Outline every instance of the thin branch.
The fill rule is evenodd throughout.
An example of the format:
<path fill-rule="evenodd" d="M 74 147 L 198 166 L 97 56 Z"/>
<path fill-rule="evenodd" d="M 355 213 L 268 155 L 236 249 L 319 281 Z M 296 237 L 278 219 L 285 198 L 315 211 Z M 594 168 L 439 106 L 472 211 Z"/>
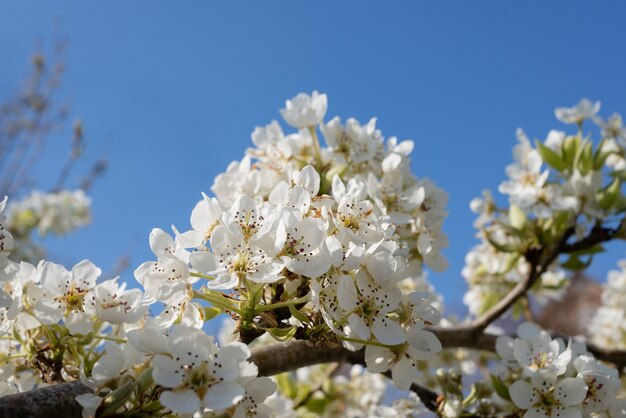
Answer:
<path fill-rule="evenodd" d="M 621 228 L 623 228 L 626 221 L 626 217 L 620 221 L 618 226 L 614 228 L 605 228 L 598 225 L 594 226 L 588 236 L 576 242 L 566 245 L 563 250 L 564 253 L 571 253 L 591 248 L 598 244 L 609 241 L 615 238 Z"/>
<path fill-rule="evenodd" d="M 470 323 L 452 328 L 461 331 L 471 329 L 474 336 L 479 334 L 507 311 L 522 297 L 528 292 L 546 270 L 561 254 L 574 252 L 589 249 L 600 243 L 609 241 L 615 238 L 626 221 L 624 217 L 616 228 L 605 228 L 598 225 L 594 227 L 585 238 L 570 244 L 566 243 L 574 233 L 573 226 L 566 230 L 557 244 L 547 251 L 542 248 L 531 248 L 524 255 L 530 266 L 528 276 L 522 281 L 518 283 L 493 307 Z"/>
<path fill-rule="evenodd" d="M 493 322 L 499 318 L 515 304 L 521 297 L 525 295 L 541 276 L 552 262 L 563 252 L 567 241 L 574 232 L 574 228 L 569 228 L 563 235 L 559 241 L 547 254 L 543 254 L 543 249 L 539 248 L 531 248 L 524 255 L 530 265 L 530 269 L 527 277 L 522 281 L 518 283 L 494 306 L 469 324 L 461 326 L 457 329 L 462 330 L 472 329 L 473 335 L 478 335 Z"/>

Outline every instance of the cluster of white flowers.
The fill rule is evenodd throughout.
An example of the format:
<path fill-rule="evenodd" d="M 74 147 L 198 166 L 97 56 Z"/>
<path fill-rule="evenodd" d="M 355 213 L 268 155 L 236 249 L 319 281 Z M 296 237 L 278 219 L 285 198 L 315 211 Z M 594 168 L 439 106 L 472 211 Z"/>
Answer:
<path fill-rule="evenodd" d="M 327 97 L 317 92 L 295 96 L 280 112 L 286 122 L 298 130 L 286 135 L 276 120 L 252 133 L 253 148 L 215 179 L 212 198 L 204 194 L 191 213 L 189 231 L 153 229 L 148 240 L 155 259 L 143 263 L 133 272 L 142 289 L 130 289 L 116 277 L 98 282 L 102 271 L 86 259 L 69 269 L 48 261 L 16 263 L 8 258 L 17 246 L 5 225 L 29 230 L 37 226 L 41 234 L 66 232 L 89 219 L 89 201 L 82 192 L 36 195 L 11 206 L 9 221 L 2 214 L 8 200 L 0 202 L 0 395 L 57 382 L 78 379 L 94 391 L 77 397 L 85 418 L 112 415 L 259 418 L 293 418 L 297 416 L 396 417 L 423 416 L 425 408 L 414 395 L 390 401 L 386 373 L 397 390 L 408 391 L 414 383 L 438 388 L 442 395 L 436 399 L 439 415 L 457 417 L 469 411 L 505 411 L 532 417 L 624 416 L 626 405 L 616 397 L 618 383 L 616 371 L 600 364 L 579 342 L 566 343 L 527 323 L 519 327 L 518 338 L 499 337 L 496 348 L 501 359 L 490 384 L 472 385 L 471 395 L 463 396 L 462 375 L 485 371 L 490 360 L 463 349 L 445 351 L 430 327 L 441 322 L 441 300 L 426 279 L 426 267 L 438 272 L 448 265 L 441 252 L 448 244 L 442 231 L 447 195 L 429 180 L 415 178 L 410 169 L 411 141 L 385 140 L 372 119 L 367 124 L 335 118 L 326 123 Z M 595 116 L 600 105 L 584 101 L 574 109 L 556 109 L 559 120 L 579 125 L 591 118 L 599 124 L 605 139 L 595 152 L 590 140 L 555 132 L 534 148 L 522 133 L 500 191 L 509 196 L 510 209 L 498 209 L 489 193 L 472 202 L 482 242 L 469 253 L 463 275 L 471 285 L 465 299 L 474 315 L 485 311 L 536 268 L 528 254 L 531 248 L 553 248 L 565 231 L 580 239 L 593 226 L 626 209 L 619 187 L 624 169 L 624 129 L 617 114 L 605 122 Z M 364 367 L 317 366 L 272 378 L 260 376 L 248 345 L 265 343 L 271 338 L 281 341 L 297 339 L 326 348 L 364 349 Z M 614 333 L 624 320 L 624 294 L 610 289 L 625 287 L 626 267 L 611 275 L 603 309 L 597 318 L 599 343 L 618 347 Z M 567 281 L 562 267 L 575 268 L 584 263 L 577 259 L 562 263 L 555 255 L 531 290 L 541 297 L 557 294 Z M 219 346 L 203 329 L 206 321 L 227 315 L 229 332 L 221 332 Z M 607 171 L 617 180 L 602 186 L 602 170 Z M 321 380 L 321 386 L 304 388 L 312 380 Z M 322 133 L 327 145 L 322 147 L 317 133 Z"/>
<path fill-rule="evenodd" d="M 403 393 L 399 398 L 392 393 L 385 378 L 381 375 L 368 373 L 361 365 L 350 366 L 333 364 L 313 366 L 299 369 L 293 373 L 279 375 L 276 379 L 281 392 L 289 394 L 292 398 L 292 403 L 297 406 L 297 416 L 307 418 L 311 417 L 330 418 L 341 416 L 348 418 L 402 418 L 422 416 L 427 416 L 427 410 L 416 395 L 411 392 L 407 394 Z M 291 416 L 282 416 L 279 418 L 291 418 Z M 319 381 L 319 385 L 310 383 Z"/>
<path fill-rule="evenodd" d="M 230 290 L 241 308 L 252 302 L 260 305 L 260 310 L 269 311 L 272 306 L 301 300 L 300 317 L 285 318 L 265 328 L 287 329 L 293 325 L 311 332 L 326 324 L 346 347 L 354 350 L 367 345 L 369 371 L 380 372 L 392 368 L 395 384 L 406 390 L 416 377 L 415 361 L 428 359 L 441 348 L 435 336 L 423 328 L 439 321 L 440 315 L 429 303 L 429 293 L 404 291 L 412 287 L 399 284 L 422 280 L 422 261 L 438 270 L 446 266 L 440 252 L 446 241 L 441 229 L 447 195 L 427 180 L 420 181 L 410 174 L 408 155 L 413 147 L 412 142 L 384 141 L 373 120 L 364 128 L 351 118 L 344 128 L 336 118 L 326 125 L 321 121 L 326 111 L 326 96 L 315 93 L 311 96 L 300 94 L 280 112 L 290 125 L 300 128 L 299 132 L 285 136 L 277 122 L 255 130 L 252 136 L 255 146 L 242 161 L 232 163 L 226 172 L 216 178 L 213 190 L 217 198 L 202 197 L 191 214 L 191 230 L 172 237 L 159 229 L 151 233 L 151 247 L 158 260 L 144 263 L 135 271 L 135 277 L 145 287 L 147 296 L 166 304 L 166 309 L 154 318 L 153 325 L 166 328 L 176 321 L 199 329 L 204 321 L 202 307 L 192 300 L 199 295 L 192 288 L 199 278 L 205 279 L 201 298 L 221 308 L 226 302 L 215 291 Z M 240 328 L 262 329 L 258 322 L 251 322 L 245 313 L 239 312 Z M 318 123 L 330 147 L 321 148 L 315 131 Z"/>
<path fill-rule="evenodd" d="M 40 236 L 45 236 L 49 234 L 64 235 L 91 222 L 91 200 L 82 189 L 72 190 L 64 190 L 57 192 L 51 192 L 47 193 L 35 191 L 19 201 L 12 201 L 8 207 L 7 223 L 10 229 L 17 235 L 26 236 L 31 229 L 35 228 Z"/>
<path fill-rule="evenodd" d="M 6 225 L 6 217 L 3 213 L 5 209 L 8 198 L 6 196 L 0 203 L 0 269 L 4 269 L 9 262 L 9 256 L 14 249 L 14 243 L 13 236 L 9 230 Z"/>
<path fill-rule="evenodd" d="M 496 349 L 502 360 L 494 380 L 499 386 L 499 394 L 524 413 L 524 418 L 539 417 L 577 417 L 600 416 L 621 417 L 626 416 L 626 400 L 615 398 L 620 386 L 617 370 L 609 368 L 601 363 L 589 352 L 582 343 L 571 341 L 566 345 L 561 339 L 552 339 L 549 334 L 530 323 L 524 323 L 519 326 L 516 338 L 504 336 L 497 338 Z"/>
<path fill-rule="evenodd" d="M 175 324 L 166 335 L 155 331 L 135 329 L 127 333 L 130 343 L 126 344 L 108 343 L 103 355 L 93 365 L 89 376 L 83 374 L 82 381 L 96 390 L 111 379 L 130 377 L 127 381 L 137 389 L 152 382 L 160 386 L 159 409 L 165 408 L 182 415 L 201 412 L 206 416 L 220 415 L 228 409 L 234 417 L 265 417 L 272 413 L 272 407 L 264 403 L 265 399 L 275 391 L 276 385 L 270 378 L 257 378 L 257 367 L 247 361 L 251 353 L 245 344 L 232 343 L 219 348 L 212 338 L 201 330 Z M 84 394 L 77 398 L 86 411 L 86 415 L 92 415 L 102 404 L 102 398 L 93 394 Z"/>
<path fill-rule="evenodd" d="M 440 251 L 447 246 L 447 239 L 441 228 L 446 214 L 447 194 L 427 179 L 418 179 L 411 173 L 409 156 L 414 146 L 412 141 L 399 141 L 394 137 L 385 140 L 380 131 L 375 127 L 376 119 L 371 119 L 366 126 L 353 119 L 348 119 L 344 125 L 337 116 L 327 123 L 323 121 L 327 106 L 326 96 L 314 92 L 312 96 L 301 94 L 288 101 L 281 113 L 289 125 L 298 128 L 297 132 L 286 135 L 276 120 L 264 127 L 257 127 L 251 136 L 256 148 L 249 149 L 242 161 L 231 163 L 226 172 L 217 176 L 212 189 L 221 205 L 228 207 L 244 194 L 258 201 L 268 201 L 272 192 L 286 193 L 288 183 L 296 182 L 293 175 L 309 163 L 320 174 L 318 191 L 308 190 L 313 197 L 331 194 L 344 209 L 344 226 L 352 229 L 350 222 L 355 215 L 359 219 L 358 208 L 347 208 L 347 204 L 368 200 L 367 210 L 379 219 L 381 228 L 393 224 L 401 244 L 418 251 L 410 258 L 418 258 L 438 272 L 448 266 Z M 317 136 L 318 126 L 328 146 L 322 148 Z M 320 206 L 327 206 L 320 200 Z"/>
<path fill-rule="evenodd" d="M 422 264 L 439 271 L 447 265 L 440 251 L 448 244 L 441 230 L 447 196 L 427 179 L 419 180 L 410 173 L 411 140 L 398 143 L 394 137 L 385 142 L 372 120 L 366 127 L 351 119 L 343 127 L 337 118 L 325 125 L 326 97 L 315 92 L 312 96 L 300 94 L 280 110 L 287 123 L 300 129 L 286 137 L 277 122 L 253 132 L 254 149 L 214 180 L 215 199 L 204 195 L 190 214 L 191 230 L 182 233 L 173 227 L 173 236 L 155 227 L 148 239 L 156 260 L 143 263 L 134 272 L 143 289 L 128 289 L 115 278 L 96 283 L 102 271 L 86 259 L 70 269 L 44 260 L 37 265 L 11 262 L 6 257 L 14 247 L 9 231 L 2 234 L 2 280 L 4 284 L 0 300 L 3 374 L 13 390 L 26 390 L 49 381 L 78 379 L 95 391 L 78 397 L 87 417 L 123 410 L 147 414 L 169 413 L 243 417 L 289 416 L 289 400 L 274 394 L 277 385 L 265 377 L 257 377 L 257 366 L 247 361 L 251 353 L 245 344 L 233 342 L 218 347 L 202 329 L 204 322 L 224 311 L 237 320 L 235 334 L 248 343 L 266 332 L 282 341 L 297 336 L 319 344 L 342 345 L 354 350 L 366 345 L 367 369 L 375 373 L 390 370 L 395 384 L 404 391 L 418 378 L 417 361 L 428 359 L 442 349 L 438 339 L 424 328 L 439 323 L 440 313 L 434 308 Z M 89 200 L 80 192 L 45 195 L 36 193 L 11 207 L 10 218 L 19 232 L 36 226 L 41 234 L 66 232 L 88 219 Z M 316 135 L 318 126 L 330 146 L 322 148 Z"/>
<path fill-rule="evenodd" d="M 465 258 L 465 265 L 461 272 L 468 284 L 469 288 L 463 299 L 470 313 L 474 315 L 480 315 L 490 308 L 509 292 L 516 284 L 522 281 L 528 276 L 530 268 L 529 262 L 518 254 L 500 252 L 488 242 L 483 242 L 469 251 Z M 558 298 L 562 295 L 561 291 L 567 283 L 567 278 L 564 270 L 558 268 L 556 263 L 550 266 L 548 271 L 541 275 L 539 284 L 541 288 L 541 292 L 535 292 L 538 301 L 542 302 L 548 298 Z M 493 236 L 497 241 L 502 235 L 502 230 L 498 230 Z"/>
<path fill-rule="evenodd" d="M 200 411 L 222 411 L 231 407 L 235 416 L 252 416 L 249 411 L 258 411 L 259 417 L 271 409 L 262 403 L 274 390 L 274 384 L 266 378 L 256 378 L 257 367 L 245 361 L 251 353 L 244 344 L 234 343 L 218 348 L 203 331 L 177 324 L 165 330 L 149 326 L 152 322 L 146 318 L 148 305 L 154 302 L 138 289 L 128 289 L 118 283 L 116 278 L 96 283 L 101 270 L 84 259 L 68 271 L 62 266 L 49 262 L 41 262 L 37 267 L 25 262 L 18 264 L 10 261 L 2 271 L 4 280 L 0 311 L 1 362 L 1 372 L 5 382 L 0 387 L 2 395 L 27 390 L 46 384 L 43 379 L 66 380 L 79 379 L 98 393 L 82 395 L 78 399 L 85 408 L 85 416 L 92 416 L 99 409 L 115 401 L 117 408 L 130 408 L 148 388 L 144 380 L 149 379 L 160 387 L 157 398 L 161 409 L 185 413 Z M 111 382 L 118 382 L 118 389 L 110 392 Z M 141 373 L 150 368 L 151 372 L 146 377 Z"/>
<path fill-rule="evenodd" d="M 626 208 L 626 204 L 620 194 L 621 182 L 624 173 L 625 137 L 620 115 L 614 114 L 607 122 L 596 116 L 601 104 L 584 99 L 574 108 L 557 108 L 555 114 L 561 122 L 578 125 L 578 132 L 572 135 L 552 129 L 544 141 L 536 141 L 534 146 L 520 128 L 517 133 L 519 143 L 515 147 L 513 153 L 515 162 L 506 167 L 508 179 L 501 183 L 498 190 L 508 197 L 509 208 L 499 208 L 489 190 L 471 202 L 471 209 L 479 215 L 475 223 L 481 242 L 468 253 L 463 274 L 470 288 L 464 299 L 471 312 L 476 315 L 488 309 L 516 284 L 529 274 L 530 266 L 525 258 L 526 252 L 535 245 L 550 247 L 571 227 L 575 227 L 574 237 L 581 239 L 597 224 L 606 221 Z M 567 282 L 563 268 L 577 270 L 587 265 L 579 252 L 565 262 L 557 258 L 531 290 L 539 301 L 560 296 Z M 583 138 L 583 123 L 586 119 L 593 121 L 601 131 L 601 141 L 596 147 L 589 137 Z M 604 178 L 612 179 L 607 185 L 602 182 Z M 592 248 L 590 254 L 601 249 Z"/>
<path fill-rule="evenodd" d="M 620 270 L 616 270 L 610 271 L 602 295 L 602 304 L 589 324 L 588 329 L 592 337 L 592 341 L 599 346 L 614 349 L 626 350 L 626 259 L 619 262 Z"/>

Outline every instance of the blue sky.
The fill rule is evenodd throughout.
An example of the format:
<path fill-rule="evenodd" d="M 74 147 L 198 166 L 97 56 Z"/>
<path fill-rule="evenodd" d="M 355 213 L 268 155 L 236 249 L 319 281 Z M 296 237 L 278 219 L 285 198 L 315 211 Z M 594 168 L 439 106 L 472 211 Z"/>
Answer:
<path fill-rule="evenodd" d="M 376 115 L 384 135 L 414 140 L 413 169 L 419 177 L 429 177 L 450 193 L 449 215 L 445 228 L 452 244 L 446 253 L 452 264 L 446 273 L 431 275 L 431 280 L 449 299 L 448 305 L 459 312 L 464 285 L 460 275 L 464 254 L 475 243 L 469 201 L 485 188 L 495 189 L 504 176 L 504 167 L 510 162 L 516 127 L 522 126 L 531 137 L 544 138 L 550 128 L 563 128 L 553 117 L 554 106 L 572 105 L 584 96 L 602 101 L 604 116 L 616 111 L 626 113 L 626 56 L 625 1 L 445 1 L 190 2 L 119 1 L 97 2 L 0 1 L 0 98 L 14 91 L 27 68 L 27 58 L 38 42 L 50 48 L 57 33 L 70 41 L 61 97 L 70 102 L 73 114 L 82 117 L 92 159 L 105 151 L 112 163 L 93 191 L 94 225 L 66 239 L 49 241 L 51 258 L 69 265 L 86 257 L 110 271 L 119 256 L 131 252 L 133 268 L 152 257 L 146 240 L 152 227 L 186 229 L 191 208 L 231 160 L 241 158 L 255 126 L 277 119 L 284 100 L 302 91 L 318 90 L 329 94 L 329 116 L 355 117 L 363 122 Z M 51 167 L 58 167 L 67 149 L 53 146 L 37 174 L 44 187 Z M 591 272 L 599 277 L 615 265 L 615 256 L 624 254 L 624 243 L 617 243 L 611 257 L 602 257 Z M 132 281 L 132 269 L 123 276 Z"/>

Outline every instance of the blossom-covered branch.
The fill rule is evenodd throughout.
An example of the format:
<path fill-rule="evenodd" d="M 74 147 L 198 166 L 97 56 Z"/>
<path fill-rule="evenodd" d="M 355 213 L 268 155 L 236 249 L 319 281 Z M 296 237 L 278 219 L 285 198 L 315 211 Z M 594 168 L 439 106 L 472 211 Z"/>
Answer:
<path fill-rule="evenodd" d="M 79 380 L 93 391 L 77 396 L 85 416 L 293 417 L 298 416 L 402 417 L 419 415 L 428 410 L 443 416 L 566 416 L 626 414 L 626 402 L 620 397 L 618 372 L 598 362 L 601 358 L 622 367 L 624 351 L 554 337 L 531 323 L 520 324 L 516 337 L 494 335 L 487 327 L 507 313 L 533 315 L 524 300 L 558 297 L 568 282 L 567 271 L 584 268 L 605 242 L 624 237 L 622 226 L 612 227 L 626 210 L 621 183 L 626 166 L 621 119 L 596 120 L 599 105 L 584 100 L 574 109 L 557 109 L 559 120 L 578 125 L 574 135 L 554 131 L 533 146 L 522 131 L 500 192 L 508 196 L 508 205 L 498 205 L 489 192 L 473 203 L 480 242 L 468 255 L 463 275 L 471 287 L 464 298 L 474 318 L 463 322 L 442 316 L 443 302 L 427 279 L 427 271 L 441 271 L 448 265 L 442 253 L 448 242 L 442 231 L 447 195 L 430 180 L 412 175 L 410 157 L 414 142 L 382 137 L 374 118 L 364 125 L 353 119 L 325 121 L 327 97 L 316 92 L 289 99 L 280 115 L 297 131 L 286 134 L 276 120 L 252 133 L 253 148 L 214 179 L 211 198 L 204 193 L 191 212 L 189 230 L 153 228 L 148 241 L 154 257 L 133 272 L 141 289 L 129 289 L 116 278 L 98 282 L 101 270 L 86 259 L 69 268 L 50 262 L 16 264 L 5 257 L 15 250 L 15 241 L 1 218 L 0 265 L 1 372 L 5 379 L 4 393 L 19 392 L 63 380 Z M 602 129 L 603 140 L 597 146 L 582 132 L 584 120 L 593 119 Z M 620 312 L 622 298 L 612 294 L 598 323 Z M 203 330 L 207 320 L 228 318 L 218 340 Z M 393 390 L 407 395 L 386 403 L 386 393 Z M 612 274 L 610 284 L 619 289 L 622 274 Z"/>

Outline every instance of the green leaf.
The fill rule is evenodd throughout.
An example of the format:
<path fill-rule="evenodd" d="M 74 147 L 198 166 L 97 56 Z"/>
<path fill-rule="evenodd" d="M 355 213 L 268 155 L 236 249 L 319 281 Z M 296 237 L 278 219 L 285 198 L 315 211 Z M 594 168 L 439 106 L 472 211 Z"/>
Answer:
<path fill-rule="evenodd" d="M 512 306 L 511 313 L 513 319 L 517 320 L 521 318 L 521 317 L 524 313 L 524 307 L 522 303 L 518 301 Z"/>
<path fill-rule="evenodd" d="M 567 166 L 567 167 L 571 167 L 578 152 L 580 141 L 580 137 L 576 136 L 569 136 L 563 141 L 562 146 L 563 158 Z"/>
<path fill-rule="evenodd" d="M 493 375 L 491 375 L 491 382 L 496 393 L 503 399 L 508 400 L 506 401 L 511 401 L 511 399 L 508 388 L 497 376 Z"/>
<path fill-rule="evenodd" d="M 283 342 L 290 340 L 295 334 L 298 328 L 294 327 L 290 327 L 288 328 L 265 328 L 265 330 L 270 333 L 270 335 L 278 341 Z"/>
<path fill-rule="evenodd" d="M 129 381 L 112 392 L 104 399 L 100 408 L 103 410 L 97 414 L 100 416 L 113 415 L 120 409 L 131 396 L 136 385 L 136 382 L 132 381 Z"/>
<path fill-rule="evenodd" d="M 512 204 L 509 210 L 509 219 L 512 227 L 518 230 L 522 230 L 525 224 L 527 219 L 526 215 L 523 210 L 516 205 Z"/>
<path fill-rule="evenodd" d="M 611 184 L 605 189 L 599 192 L 596 197 L 599 205 L 603 210 L 607 211 L 616 203 L 621 191 L 621 182 L 619 178 L 615 178 Z"/>
<path fill-rule="evenodd" d="M 609 156 L 615 152 L 611 151 L 602 151 L 605 140 L 603 139 L 599 144 L 593 158 L 593 169 L 595 170 L 599 170 L 604 166 L 605 162 L 608 157 Z"/>
<path fill-rule="evenodd" d="M 481 315 L 497 304 L 500 299 L 500 296 L 494 293 L 490 293 L 483 299 L 482 303 L 478 312 L 478 315 Z"/>
<path fill-rule="evenodd" d="M 325 398 L 310 398 L 305 405 L 307 409 L 319 415 L 323 414 L 328 403 L 328 400 Z"/>
<path fill-rule="evenodd" d="M 506 274 L 512 270 L 517 264 L 519 259 L 521 258 L 520 254 L 515 254 L 513 255 L 509 255 L 506 261 L 505 267 L 501 274 Z"/>
<path fill-rule="evenodd" d="M 567 165 L 563 159 L 558 154 L 538 140 L 535 140 L 536 147 L 542 158 L 547 164 L 551 166 L 555 169 L 561 172 L 567 168 Z"/>
<path fill-rule="evenodd" d="M 213 307 L 205 307 L 203 308 L 204 312 L 204 321 L 208 321 L 214 318 L 219 315 L 223 312 L 221 308 Z"/>
<path fill-rule="evenodd" d="M 609 175 L 615 178 L 617 178 L 623 181 L 626 181 L 626 169 L 622 170 L 620 170 L 612 171 Z"/>
<path fill-rule="evenodd" d="M 593 164 L 593 159 L 592 142 L 585 140 L 582 146 L 578 148 L 578 152 L 575 158 L 574 165 L 580 172 L 583 176 L 587 174 L 591 169 Z"/>
<path fill-rule="evenodd" d="M 564 230 L 569 226 L 570 220 L 572 216 L 571 212 L 567 211 L 559 211 L 554 213 L 552 218 L 554 221 L 555 232 L 560 232 Z"/>
<path fill-rule="evenodd" d="M 490 244 L 496 249 L 501 252 L 510 253 L 516 252 L 517 248 L 514 246 L 510 244 L 501 244 L 496 241 L 491 237 L 489 233 L 485 233 L 485 237 Z"/>
<path fill-rule="evenodd" d="M 141 372 L 141 373 L 138 379 L 138 393 L 144 393 L 153 383 L 154 382 L 152 376 L 152 368 L 148 368 Z"/>
<path fill-rule="evenodd" d="M 620 193 L 614 206 L 614 213 L 617 214 L 621 214 L 622 212 L 626 212 L 626 196 Z"/>
<path fill-rule="evenodd" d="M 289 310 L 292 315 L 297 319 L 304 324 L 310 323 L 311 319 L 298 310 L 292 305 L 289 305 Z"/>
<path fill-rule="evenodd" d="M 589 248 L 571 252 L 567 253 L 574 256 L 590 255 L 593 254 L 601 253 L 605 251 L 604 247 L 600 244 L 598 244 L 594 246 Z"/>
<path fill-rule="evenodd" d="M 288 373 L 282 373 L 275 376 L 274 377 L 279 388 L 281 393 L 282 393 L 289 398 L 294 398 L 297 394 L 297 389 L 296 385 L 290 378 Z"/>
<path fill-rule="evenodd" d="M 579 271 L 583 270 L 588 267 L 591 263 L 592 258 L 590 257 L 589 259 L 586 263 L 580 260 L 581 259 L 577 256 L 574 255 L 569 257 L 567 261 L 561 264 L 561 267 L 573 271 Z"/>

